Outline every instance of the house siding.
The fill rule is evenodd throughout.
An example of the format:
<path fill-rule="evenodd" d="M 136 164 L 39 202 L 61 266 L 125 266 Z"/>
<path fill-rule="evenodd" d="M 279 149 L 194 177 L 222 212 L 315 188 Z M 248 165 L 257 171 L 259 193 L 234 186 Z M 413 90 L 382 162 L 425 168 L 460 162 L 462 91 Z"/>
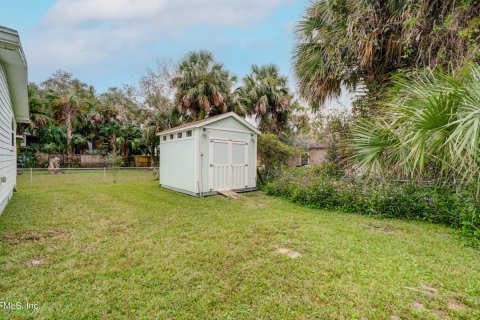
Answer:
<path fill-rule="evenodd" d="M 313 165 L 317 165 L 322 163 L 326 161 L 326 150 L 322 148 L 313 148 L 309 150 L 309 164 Z"/>
<path fill-rule="evenodd" d="M 6 177 L 6 182 L 2 183 L 0 181 L 0 213 L 1 213 L 10 199 L 13 193 L 13 190 L 16 184 L 16 147 L 12 145 L 12 120 L 15 126 L 14 118 L 8 85 L 4 66 L 0 62 L 0 177 Z M 13 143 L 15 144 L 15 139 L 13 139 Z"/>

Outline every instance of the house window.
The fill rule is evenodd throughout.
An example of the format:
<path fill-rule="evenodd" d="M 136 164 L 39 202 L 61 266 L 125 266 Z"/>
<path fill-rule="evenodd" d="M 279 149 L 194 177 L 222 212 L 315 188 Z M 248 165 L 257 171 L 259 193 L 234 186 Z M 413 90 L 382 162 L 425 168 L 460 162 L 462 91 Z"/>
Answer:
<path fill-rule="evenodd" d="M 167 136 L 163 136 L 163 141 L 166 141 L 167 140 Z"/>
<path fill-rule="evenodd" d="M 177 134 L 177 138 L 180 139 L 182 138 L 183 134 L 184 133 L 180 132 L 178 133 Z"/>
<path fill-rule="evenodd" d="M 174 134 L 170 134 L 170 140 L 174 140 Z"/>
<path fill-rule="evenodd" d="M 190 131 L 186 131 L 186 137 L 191 137 L 192 135 L 192 130 L 188 130 Z"/>

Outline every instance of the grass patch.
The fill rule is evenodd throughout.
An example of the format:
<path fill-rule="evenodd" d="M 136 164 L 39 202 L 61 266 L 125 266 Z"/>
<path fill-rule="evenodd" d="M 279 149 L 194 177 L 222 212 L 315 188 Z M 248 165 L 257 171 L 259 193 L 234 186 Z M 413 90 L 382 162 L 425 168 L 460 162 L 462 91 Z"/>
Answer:
<path fill-rule="evenodd" d="M 476 249 L 461 246 L 461 241 L 446 227 L 416 222 L 389 220 L 305 208 L 261 193 L 251 193 L 238 202 L 219 197 L 198 199 L 159 188 L 156 181 L 134 181 L 114 184 L 94 183 L 63 184 L 63 176 L 47 176 L 44 184 L 31 187 L 25 182 L 0 219 L 0 301 L 39 303 L 37 311 L 0 309 L 0 318 L 85 319 L 193 318 L 272 319 L 326 318 L 343 319 L 386 319 L 395 316 L 405 319 L 474 319 L 480 317 L 480 252 Z M 295 258 L 278 253 L 279 248 L 302 254 Z"/>

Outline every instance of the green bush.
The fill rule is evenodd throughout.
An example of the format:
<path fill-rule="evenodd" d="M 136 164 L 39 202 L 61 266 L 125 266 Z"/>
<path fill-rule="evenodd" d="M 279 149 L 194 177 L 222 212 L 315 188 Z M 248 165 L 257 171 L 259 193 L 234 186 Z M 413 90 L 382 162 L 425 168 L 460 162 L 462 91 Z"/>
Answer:
<path fill-rule="evenodd" d="M 473 199 L 472 194 L 468 191 L 456 191 L 447 186 L 423 185 L 412 183 L 399 184 L 376 180 L 358 179 L 349 179 L 340 177 L 338 172 L 333 169 L 331 164 L 324 164 L 319 166 L 295 168 L 285 168 L 264 186 L 264 190 L 270 195 L 283 197 L 302 205 L 314 208 L 334 209 L 339 211 L 381 216 L 385 217 L 424 221 L 432 223 L 448 225 L 457 228 L 480 244 L 480 218 L 478 213 L 480 209 L 479 203 Z"/>
<path fill-rule="evenodd" d="M 281 167 L 282 165 L 286 165 L 289 160 L 296 156 L 300 156 L 305 152 L 300 149 L 289 145 L 281 141 L 276 135 L 270 134 L 263 134 L 258 137 L 258 145 L 257 149 L 259 158 L 261 162 L 265 167 L 267 177 L 269 177 L 273 170 L 273 169 Z"/>

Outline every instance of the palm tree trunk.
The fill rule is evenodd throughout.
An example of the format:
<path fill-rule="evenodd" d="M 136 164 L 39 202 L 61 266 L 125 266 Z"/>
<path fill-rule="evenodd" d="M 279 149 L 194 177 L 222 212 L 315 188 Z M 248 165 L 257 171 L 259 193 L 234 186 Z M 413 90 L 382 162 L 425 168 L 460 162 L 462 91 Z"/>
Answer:
<path fill-rule="evenodd" d="M 113 155 L 116 155 L 116 135 L 117 134 L 113 133 L 111 139 L 112 151 Z"/>
<path fill-rule="evenodd" d="M 126 143 L 124 140 L 122 143 L 122 155 L 125 160 L 127 156 L 127 152 Z"/>
<path fill-rule="evenodd" d="M 71 146 L 72 134 L 72 115 L 70 111 L 67 111 L 66 116 L 66 120 L 67 130 L 66 134 L 67 142 L 67 154 L 68 158 L 71 158 L 72 152 Z"/>

